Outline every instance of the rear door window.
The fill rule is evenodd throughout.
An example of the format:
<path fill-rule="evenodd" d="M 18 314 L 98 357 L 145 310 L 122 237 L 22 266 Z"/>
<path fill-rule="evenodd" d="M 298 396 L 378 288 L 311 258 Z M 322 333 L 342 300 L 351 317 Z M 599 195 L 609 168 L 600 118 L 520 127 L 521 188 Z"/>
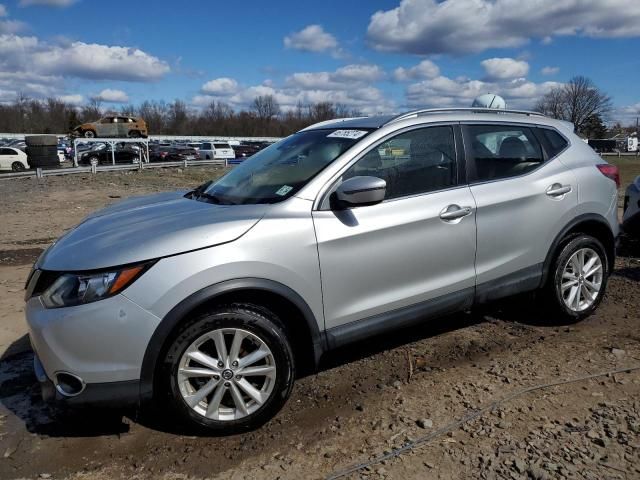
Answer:
<path fill-rule="evenodd" d="M 511 125 L 469 125 L 465 127 L 466 135 L 465 144 L 475 168 L 475 181 L 491 181 L 523 175 L 532 171 L 539 167 L 544 161 L 542 149 L 531 128 Z"/>

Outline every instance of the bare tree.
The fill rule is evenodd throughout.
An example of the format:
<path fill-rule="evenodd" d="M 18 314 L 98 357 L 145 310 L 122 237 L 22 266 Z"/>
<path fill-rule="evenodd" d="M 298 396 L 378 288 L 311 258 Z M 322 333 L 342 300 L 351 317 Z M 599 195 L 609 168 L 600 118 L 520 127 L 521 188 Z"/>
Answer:
<path fill-rule="evenodd" d="M 255 98 L 253 102 L 251 108 L 255 111 L 258 118 L 269 121 L 280 113 L 280 108 L 279 104 L 273 95 L 263 95 Z"/>
<path fill-rule="evenodd" d="M 589 78 L 582 76 L 575 76 L 566 84 L 553 89 L 542 98 L 536 106 L 536 110 L 554 117 L 572 122 L 578 132 L 583 132 L 589 118 L 596 115 L 601 118 L 606 118 L 612 107 L 612 103 L 610 97 L 597 87 Z"/>

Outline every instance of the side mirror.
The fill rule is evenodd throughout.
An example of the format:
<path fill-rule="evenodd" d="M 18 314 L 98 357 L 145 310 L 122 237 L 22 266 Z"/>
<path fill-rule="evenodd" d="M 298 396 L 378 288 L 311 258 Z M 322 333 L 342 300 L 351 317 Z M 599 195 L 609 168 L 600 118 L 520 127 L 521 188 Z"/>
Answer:
<path fill-rule="evenodd" d="M 383 201 L 386 193 L 386 184 L 385 180 L 371 176 L 357 176 L 348 179 L 341 184 L 335 192 L 335 197 L 339 205 L 344 208 L 360 206 L 373 205 Z"/>

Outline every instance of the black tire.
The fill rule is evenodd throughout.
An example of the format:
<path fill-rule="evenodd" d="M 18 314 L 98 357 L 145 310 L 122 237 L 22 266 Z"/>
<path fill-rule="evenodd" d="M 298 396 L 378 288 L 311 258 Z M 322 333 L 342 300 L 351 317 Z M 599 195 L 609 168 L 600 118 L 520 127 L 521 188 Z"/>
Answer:
<path fill-rule="evenodd" d="M 99 157 L 95 156 L 90 156 L 86 161 L 87 164 L 90 165 L 98 165 L 100 164 L 100 160 Z"/>
<path fill-rule="evenodd" d="M 26 170 L 26 168 L 23 163 L 17 161 L 12 163 L 11 167 L 13 172 L 18 172 Z"/>
<path fill-rule="evenodd" d="M 91 129 L 87 129 L 82 132 L 82 136 L 85 138 L 97 138 L 97 135 L 95 131 Z"/>
<path fill-rule="evenodd" d="M 53 155 L 43 156 L 28 156 L 27 162 L 31 168 L 36 168 L 40 167 L 53 168 L 59 167 L 60 163 L 57 154 Z"/>
<path fill-rule="evenodd" d="M 56 146 L 57 148 L 58 141 L 57 137 L 54 135 L 31 135 L 25 137 L 25 142 L 27 146 Z"/>
<path fill-rule="evenodd" d="M 186 425 L 215 434 L 230 434 L 255 429 L 270 420 L 285 404 L 293 387 L 295 376 L 294 357 L 283 327 L 277 316 L 267 310 L 255 305 L 247 304 L 233 304 L 217 307 L 212 311 L 195 318 L 185 323 L 176 334 L 165 356 L 162 375 L 163 383 L 163 391 L 168 391 L 168 402 L 170 407 Z M 239 419 L 221 421 L 208 418 L 187 405 L 180 391 L 177 374 L 181 357 L 189 346 L 204 334 L 222 328 L 240 328 L 255 335 L 268 346 L 272 353 L 276 368 L 276 377 L 272 392 L 265 402 L 254 412 Z"/>
<path fill-rule="evenodd" d="M 574 322 L 580 321 L 593 313 L 603 299 L 609 275 L 609 260 L 603 244 L 596 238 L 586 234 L 577 234 L 568 238 L 562 243 L 554 260 L 551 265 L 546 283 L 542 290 L 542 297 L 544 310 L 549 316 L 550 322 L 554 324 L 556 320 Z M 602 264 L 603 271 L 601 285 L 594 301 L 585 310 L 575 311 L 566 305 L 561 292 L 561 285 L 564 269 L 574 253 L 583 248 L 588 248 L 596 252 Z"/>
<path fill-rule="evenodd" d="M 57 146 L 27 146 L 25 150 L 28 156 L 44 157 L 47 156 L 57 156 Z"/>
<path fill-rule="evenodd" d="M 141 136 L 142 136 L 140 132 L 136 130 L 132 130 L 128 133 L 128 137 L 131 138 L 141 138 Z"/>

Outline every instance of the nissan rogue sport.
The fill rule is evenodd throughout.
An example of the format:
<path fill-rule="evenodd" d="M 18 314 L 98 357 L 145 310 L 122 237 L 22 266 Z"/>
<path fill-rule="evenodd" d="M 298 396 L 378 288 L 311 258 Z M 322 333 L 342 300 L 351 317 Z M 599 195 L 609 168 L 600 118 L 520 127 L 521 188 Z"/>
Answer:
<path fill-rule="evenodd" d="M 153 399 L 165 407 L 178 422 L 224 434 L 254 428 L 271 419 L 287 400 L 298 372 L 314 370 L 326 351 L 373 336 L 385 334 L 482 303 L 521 292 L 538 291 L 547 318 L 575 321 L 592 314 L 602 299 L 614 259 L 617 232 L 617 171 L 573 133 L 573 125 L 530 112 L 465 109 L 420 110 L 393 117 L 367 117 L 327 121 L 309 127 L 264 149 L 221 177 L 191 190 L 128 199 L 90 215 L 47 249 L 37 261 L 26 284 L 26 315 L 35 356 L 35 370 L 45 397 L 74 405 L 142 405 Z"/>

